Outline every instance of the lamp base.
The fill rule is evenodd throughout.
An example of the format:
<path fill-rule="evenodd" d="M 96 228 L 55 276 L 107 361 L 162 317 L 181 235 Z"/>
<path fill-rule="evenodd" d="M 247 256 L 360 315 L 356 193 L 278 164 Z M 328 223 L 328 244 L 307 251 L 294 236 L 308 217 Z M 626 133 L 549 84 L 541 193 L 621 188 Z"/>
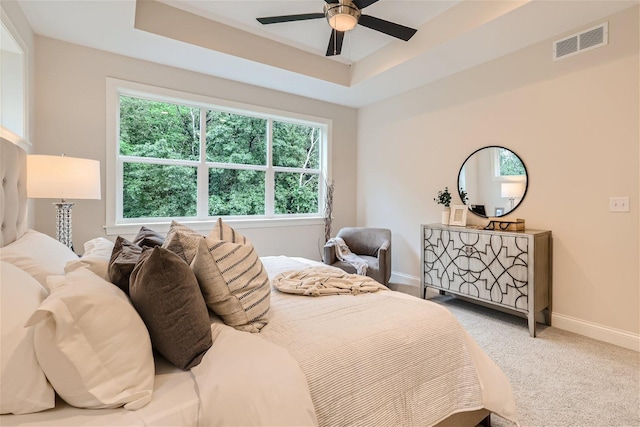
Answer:
<path fill-rule="evenodd" d="M 72 235 L 72 210 L 74 203 L 63 202 L 59 203 L 52 203 L 57 208 L 56 219 L 56 238 L 62 243 L 73 250 Z"/>

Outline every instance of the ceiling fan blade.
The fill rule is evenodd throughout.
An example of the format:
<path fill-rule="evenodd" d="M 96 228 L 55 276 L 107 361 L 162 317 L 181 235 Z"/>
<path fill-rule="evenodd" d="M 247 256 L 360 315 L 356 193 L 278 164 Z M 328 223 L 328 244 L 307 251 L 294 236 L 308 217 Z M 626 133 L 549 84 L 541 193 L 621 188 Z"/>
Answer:
<path fill-rule="evenodd" d="M 403 40 L 408 41 L 418 30 L 398 24 L 368 15 L 361 15 L 358 22 L 359 24 L 369 28 L 389 35 Z"/>
<path fill-rule="evenodd" d="M 325 17 L 324 13 L 309 13 L 305 14 L 289 15 L 280 16 L 276 16 L 256 18 L 260 23 L 265 24 L 270 24 L 287 22 L 307 20 L 314 19 L 323 18 Z"/>
<path fill-rule="evenodd" d="M 332 30 L 326 54 L 328 56 L 340 55 L 343 43 L 344 37 L 344 32 Z"/>
<path fill-rule="evenodd" d="M 353 3 L 360 9 L 366 8 L 372 4 L 373 4 L 380 0 L 353 0 Z"/>
<path fill-rule="evenodd" d="M 325 2 L 330 4 L 335 3 L 339 3 L 339 0 L 325 0 Z"/>

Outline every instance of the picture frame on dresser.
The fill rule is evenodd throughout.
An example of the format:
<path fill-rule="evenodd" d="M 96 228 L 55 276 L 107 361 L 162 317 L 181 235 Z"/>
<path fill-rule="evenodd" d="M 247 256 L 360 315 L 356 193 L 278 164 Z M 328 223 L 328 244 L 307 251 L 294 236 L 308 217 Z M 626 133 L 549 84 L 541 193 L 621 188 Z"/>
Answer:
<path fill-rule="evenodd" d="M 466 205 L 452 205 L 450 214 L 449 225 L 456 226 L 466 226 L 467 216 L 467 212 L 468 210 Z"/>

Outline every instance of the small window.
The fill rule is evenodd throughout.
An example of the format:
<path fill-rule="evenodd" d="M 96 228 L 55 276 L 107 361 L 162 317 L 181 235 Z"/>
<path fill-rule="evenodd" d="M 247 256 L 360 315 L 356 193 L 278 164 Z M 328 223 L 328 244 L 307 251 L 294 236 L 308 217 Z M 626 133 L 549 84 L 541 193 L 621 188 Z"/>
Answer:
<path fill-rule="evenodd" d="M 26 58 L 24 44 L 15 31 L 10 21 L 3 16 L 0 26 L 0 73 L 1 77 L 0 82 L 0 125 L 21 138 L 27 139 L 26 90 Z"/>
<path fill-rule="evenodd" d="M 120 137 L 119 154 L 125 156 L 144 157 L 162 159 L 199 160 L 200 121 L 200 109 L 193 107 L 126 96 L 120 96 Z"/>
<path fill-rule="evenodd" d="M 267 157 L 267 119 L 218 111 L 208 110 L 207 115 L 206 126 L 206 153 L 207 161 L 221 163 L 256 165 L 266 165 Z"/>
<path fill-rule="evenodd" d="M 497 178 L 504 177 L 509 177 L 522 176 L 526 174 L 526 171 L 524 165 L 518 156 L 511 151 L 500 147 L 495 147 L 494 152 L 494 165 L 495 175 Z"/>
<path fill-rule="evenodd" d="M 209 170 L 209 197 L 208 201 L 209 211 L 209 216 L 260 216 L 265 215 L 265 181 L 265 171 L 252 170 L 213 168 Z"/>
<path fill-rule="evenodd" d="M 193 217 L 197 216 L 197 171 L 196 167 L 142 163 L 138 163 L 126 160 L 123 164 L 123 218 L 131 219 L 148 218 Z"/>

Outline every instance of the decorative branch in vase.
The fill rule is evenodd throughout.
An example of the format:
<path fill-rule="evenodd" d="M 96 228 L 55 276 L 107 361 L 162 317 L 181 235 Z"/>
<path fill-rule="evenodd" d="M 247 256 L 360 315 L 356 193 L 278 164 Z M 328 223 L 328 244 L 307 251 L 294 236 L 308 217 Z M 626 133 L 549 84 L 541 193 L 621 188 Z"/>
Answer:
<path fill-rule="evenodd" d="M 326 180 L 325 183 L 325 195 L 324 218 L 324 224 L 325 244 L 331 237 L 332 214 L 333 206 L 333 200 L 334 182 Z"/>

